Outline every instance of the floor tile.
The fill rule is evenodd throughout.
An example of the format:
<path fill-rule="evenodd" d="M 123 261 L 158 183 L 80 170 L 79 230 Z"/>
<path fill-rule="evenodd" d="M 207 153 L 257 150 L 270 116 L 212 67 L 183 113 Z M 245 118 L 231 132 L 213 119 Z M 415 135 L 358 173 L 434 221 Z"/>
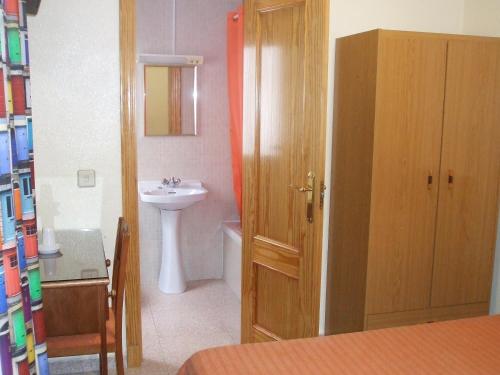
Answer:
<path fill-rule="evenodd" d="M 239 343 L 240 337 L 240 316 L 241 310 L 240 301 L 223 280 L 202 280 L 188 283 L 188 289 L 185 293 L 178 295 L 166 295 L 160 292 L 156 285 L 152 284 L 142 288 L 142 311 L 143 353 L 144 360 L 141 367 L 126 369 L 126 374 L 135 375 L 174 375 L 185 361 L 196 352 L 208 348 Z M 53 374 L 96 374 L 95 370 L 98 366 L 97 358 L 87 357 L 77 357 L 66 360 L 51 360 L 51 369 Z M 110 357 L 110 375 L 117 375 L 114 366 L 114 357 Z"/>

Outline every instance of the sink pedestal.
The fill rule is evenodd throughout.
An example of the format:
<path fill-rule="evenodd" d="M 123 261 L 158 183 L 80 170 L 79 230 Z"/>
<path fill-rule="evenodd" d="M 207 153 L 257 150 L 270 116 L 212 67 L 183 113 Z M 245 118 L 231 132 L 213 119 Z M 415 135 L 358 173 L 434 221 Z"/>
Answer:
<path fill-rule="evenodd" d="M 161 213 L 162 239 L 162 257 L 159 281 L 159 289 L 163 292 L 169 294 L 176 294 L 184 292 L 186 289 L 185 277 L 180 246 L 180 226 L 181 210 L 185 209 L 205 199 L 208 193 L 200 181 L 194 180 L 186 180 L 179 183 L 175 183 L 171 187 L 167 182 L 153 181 L 143 181 L 139 182 L 139 192 L 141 201 L 152 205 L 159 209 Z M 176 181 L 180 181 L 180 179 L 171 178 Z"/>
<path fill-rule="evenodd" d="M 183 293 L 186 289 L 186 284 L 182 259 L 180 248 L 180 226 L 181 210 L 167 210 L 161 209 L 162 241 L 162 257 L 159 281 L 159 289 L 163 292 L 169 294 L 174 294 Z"/>

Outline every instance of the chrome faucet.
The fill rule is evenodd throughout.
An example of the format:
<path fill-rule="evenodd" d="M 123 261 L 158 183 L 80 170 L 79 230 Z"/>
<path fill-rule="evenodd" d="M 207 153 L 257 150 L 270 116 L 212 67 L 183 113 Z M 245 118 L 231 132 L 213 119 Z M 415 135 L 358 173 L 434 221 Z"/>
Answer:
<path fill-rule="evenodd" d="M 163 178 L 162 183 L 163 186 L 167 186 L 171 185 L 176 186 L 180 184 L 181 183 L 181 179 L 174 176 L 173 175 L 170 179 L 166 178 Z"/>

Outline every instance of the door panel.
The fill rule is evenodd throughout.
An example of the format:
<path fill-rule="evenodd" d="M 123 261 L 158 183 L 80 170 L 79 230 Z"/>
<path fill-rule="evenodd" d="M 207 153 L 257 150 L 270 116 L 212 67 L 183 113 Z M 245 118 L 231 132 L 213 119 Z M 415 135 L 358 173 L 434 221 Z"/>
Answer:
<path fill-rule="evenodd" d="M 500 43 L 492 41 L 450 41 L 449 45 L 441 175 L 433 282 L 432 306 L 442 306 L 489 301 L 498 209 L 498 188 L 500 161 Z"/>
<path fill-rule="evenodd" d="M 305 135 L 303 98 L 304 88 L 304 59 L 305 7 L 303 3 L 298 5 L 260 13 L 257 22 L 259 43 L 258 47 L 260 75 L 259 80 L 260 106 L 258 132 L 259 146 L 255 153 L 259 156 L 258 176 L 257 174 L 259 195 L 257 225 L 257 234 L 297 249 L 301 249 L 306 225 L 303 219 L 304 215 L 304 197 L 296 193 L 288 185 L 302 185 L 307 174 L 308 155 L 303 148 L 303 139 Z M 279 218 L 275 216 L 279 212 Z"/>
<path fill-rule="evenodd" d="M 368 260 L 370 266 L 367 277 L 367 313 L 372 314 L 428 308 L 431 288 L 433 252 L 438 191 L 438 182 L 441 144 L 447 41 L 438 39 L 401 36 L 382 31 L 379 47 L 379 58 L 373 164 L 371 225 Z"/>
<path fill-rule="evenodd" d="M 245 52 L 243 225 L 242 342 L 277 340 L 318 335 L 321 254 L 322 216 L 319 195 L 324 172 L 324 150 L 326 117 L 327 29 L 326 24 L 328 9 L 324 0 L 247 0 L 245 4 Z M 308 172 L 314 172 L 312 222 L 308 220 L 307 201 L 308 193 L 299 191 L 300 187 L 308 187 Z"/>
<path fill-rule="evenodd" d="M 260 327 L 280 338 L 290 338 L 297 337 L 297 326 L 288 323 L 295 321 L 300 314 L 300 304 L 298 290 L 298 279 L 289 276 L 260 265 L 256 267 L 256 299 L 255 303 L 256 311 L 254 324 L 257 328 Z"/>

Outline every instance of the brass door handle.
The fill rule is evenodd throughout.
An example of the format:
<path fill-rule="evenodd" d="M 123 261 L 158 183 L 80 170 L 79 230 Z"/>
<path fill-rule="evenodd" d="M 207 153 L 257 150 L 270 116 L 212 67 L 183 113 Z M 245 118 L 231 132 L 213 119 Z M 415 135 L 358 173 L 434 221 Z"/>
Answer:
<path fill-rule="evenodd" d="M 312 187 L 310 186 L 301 187 L 294 185 L 289 185 L 289 187 L 298 191 L 299 192 L 308 192 L 313 191 Z"/>
<path fill-rule="evenodd" d="M 289 187 L 294 189 L 299 192 L 306 193 L 306 205 L 307 203 L 306 212 L 306 216 L 309 223 L 313 222 L 314 197 L 315 185 L 315 176 L 311 170 L 308 174 L 308 185 L 300 187 L 295 185 L 289 185 Z"/>

